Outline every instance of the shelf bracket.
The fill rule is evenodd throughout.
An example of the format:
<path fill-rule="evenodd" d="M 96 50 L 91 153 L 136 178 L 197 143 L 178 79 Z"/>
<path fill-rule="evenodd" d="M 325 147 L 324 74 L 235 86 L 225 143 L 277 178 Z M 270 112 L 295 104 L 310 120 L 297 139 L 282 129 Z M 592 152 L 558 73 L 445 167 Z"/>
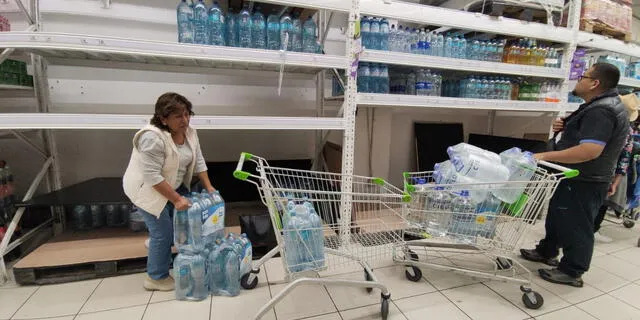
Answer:
<path fill-rule="evenodd" d="M 13 53 L 15 49 L 13 48 L 7 48 L 3 50 L 1 54 L 0 52 L 0 64 L 1 64 Z"/>
<path fill-rule="evenodd" d="M 33 150 L 45 159 L 49 158 L 48 157 L 48 156 L 44 149 L 40 147 L 33 142 L 26 136 L 22 133 L 16 130 L 10 130 L 10 131 L 17 139 L 21 141 L 27 145 Z"/>

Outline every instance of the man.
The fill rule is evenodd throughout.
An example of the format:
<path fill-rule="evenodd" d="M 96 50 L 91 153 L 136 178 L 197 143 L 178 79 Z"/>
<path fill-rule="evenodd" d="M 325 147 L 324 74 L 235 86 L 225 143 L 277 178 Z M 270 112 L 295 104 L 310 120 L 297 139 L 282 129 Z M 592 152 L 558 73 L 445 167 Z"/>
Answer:
<path fill-rule="evenodd" d="M 621 74 L 615 66 L 605 63 L 595 63 L 578 81 L 572 93 L 586 101 L 568 117 L 554 121 L 553 130 L 562 134 L 553 151 L 537 154 L 536 159 L 560 163 L 579 170 L 581 174 L 576 178 L 562 180 L 549 204 L 549 208 L 545 223 L 546 236 L 534 250 L 521 249 L 521 255 L 527 260 L 544 263 L 557 268 L 549 269 L 539 269 L 540 277 L 550 282 L 579 287 L 583 287 L 582 274 L 588 270 L 593 252 L 594 240 L 594 221 L 600 207 L 603 203 L 613 179 L 616 163 L 628 133 L 628 114 L 619 97 L 616 88 Z M 563 259 L 558 263 L 559 248 L 563 249 Z"/>

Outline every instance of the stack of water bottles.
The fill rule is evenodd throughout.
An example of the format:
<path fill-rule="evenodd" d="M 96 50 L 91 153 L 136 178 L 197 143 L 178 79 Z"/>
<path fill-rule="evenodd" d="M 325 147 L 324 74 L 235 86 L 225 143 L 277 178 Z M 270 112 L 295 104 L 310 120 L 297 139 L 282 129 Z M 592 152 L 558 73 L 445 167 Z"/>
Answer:
<path fill-rule="evenodd" d="M 274 11 L 266 17 L 261 11 L 261 7 L 256 7 L 253 13 L 249 10 L 248 2 L 239 13 L 228 12 L 226 15 L 215 0 L 209 8 L 203 0 L 181 0 L 177 8 L 178 41 L 182 43 L 189 43 L 236 47 L 278 50 L 284 49 L 291 51 L 313 53 L 320 53 L 321 49 L 317 41 L 316 25 L 310 15 L 303 24 L 299 18 L 285 14 L 281 16 Z"/>
<path fill-rule="evenodd" d="M 492 239 L 496 232 L 497 218 L 501 213 L 507 214 L 510 205 L 519 201 L 536 170 L 537 164 L 531 153 L 522 151 L 518 148 L 512 148 L 503 152 L 499 155 L 465 143 L 449 147 L 447 151 L 451 160 L 436 164 L 434 168 L 433 179 L 436 185 L 426 185 L 426 179 L 415 180 L 416 192 L 422 192 L 425 199 L 424 206 L 427 217 L 421 222 L 428 233 L 434 236 L 449 236 L 463 242 L 475 242 L 478 237 Z"/>
<path fill-rule="evenodd" d="M 504 49 L 504 53 L 502 57 L 502 61 L 507 63 L 540 66 L 556 68 L 560 68 L 561 57 L 559 51 L 554 48 L 548 48 L 537 44 L 537 40 L 533 39 L 524 38 L 512 42 Z"/>
<path fill-rule="evenodd" d="M 390 83 L 390 93 L 397 94 L 428 96 L 442 96 L 442 75 L 439 74 L 428 69 L 417 69 L 408 73 L 404 72 L 392 72 Z"/>
<path fill-rule="evenodd" d="M 316 211 L 312 202 L 305 198 L 301 203 L 290 199 L 286 207 L 283 211 L 282 220 L 285 250 L 285 259 L 289 272 L 295 273 L 310 270 L 317 271 L 321 269 L 325 266 L 324 244 L 324 232 L 322 220 Z"/>
<path fill-rule="evenodd" d="M 200 193 L 192 193 L 189 199 L 191 205 L 187 210 L 174 212 L 174 241 L 178 254 L 174 261 L 174 272 L 176 299 L 181 300 L 201 300 L 206 298 L 209 294 L 235 296 L 239 294 L 240 288 L 240 280 L 243 271 L 247 272 L 251 262 L 251 244 L 245 235 L 241 236 L 230 234 L 225 238 L 224 233 L 224 224 L 225 208 L 224 201 L 218 192 L 210 193 L 204 191 Z"/>
<path fill-rule="evenodd" d="M 360 62 L 358 68 L 358 73 L 357 86 L 358 92 L 365 93 L 389 93 L 389 73 L 387 65 L 383 64 Z"/>
<path fill-rule="evenodd" d="M 444 96 L 453 97 L 458 97 L 476 99 L 491 99 L 510 100 L 512 95 L 512 84 L 510 78 L 501 77 L 477 76 L 473 75 L 461 80 L 447 80 L 444 84 Z"/>

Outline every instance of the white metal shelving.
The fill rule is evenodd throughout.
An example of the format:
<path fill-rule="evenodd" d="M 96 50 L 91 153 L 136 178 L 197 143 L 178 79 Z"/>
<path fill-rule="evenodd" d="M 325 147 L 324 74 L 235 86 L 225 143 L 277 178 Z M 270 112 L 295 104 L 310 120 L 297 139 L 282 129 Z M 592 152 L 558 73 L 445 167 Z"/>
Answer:
<path fill-rule="evenodd" d="M 627 77 L 622 77 L 619 82 L 619 85 L 624 86 L 640 89 L 640 79 L 636 79 Z"/>
<path fill-rule="evenodd" d="M 582 31 L 577 31 L 577 46 L 596 49 L 605 51 L 609 51 L 618 53 L 638 58 L 640 58 L 640 45 L 632 43 L 627 43 L 623 41 L 604 36 Z"/>

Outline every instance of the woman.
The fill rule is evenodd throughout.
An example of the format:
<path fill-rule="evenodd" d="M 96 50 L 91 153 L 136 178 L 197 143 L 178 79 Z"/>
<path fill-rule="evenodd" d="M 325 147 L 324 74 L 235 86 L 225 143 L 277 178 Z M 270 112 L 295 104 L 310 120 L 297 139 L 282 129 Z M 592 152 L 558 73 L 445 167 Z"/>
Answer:
<path fill-rule="evenodd" d="M 192 105 L 186 98 L 176 93 L 165 93 L 158 98 L 150 124 L 135 134 L 133 141 L 133 149 L 129 164 L 123 178 L 123 185 L 125 193 L 142 214 L 149 231 L 150 238 L 148 248 L 147 276 L 144 282 L 144 288 L 148 290 L 170 291 L 174 289 L 174 280 L 169 274 L 171 259 L 171 247 L 173 243 L 173 225 L 172 220 L 174 208 L 178 210 L 185 210 L 191 205 L 184 196 L 188 191 L 194 172 L 198 176 L 204 188 L 210 192 L 215 191 L 208 177 L 206 164 L 203 157 L 195 129 L 189 126 L 190 119 L 193 114 Z"/>
<path fill-rule="evenodd" d="M 630 126 L 630 131 L 625 146 L 620 154 L 616 168 L 614 180 L 610 186 L 609 197 L 601 208 L 594 222 L 594 230 L 596 240 L 605 243 L 613 241 L 609 237 L 602 235 L 599 231 L 606 214 L 608 208 L 613 208 L 618 218 L 626 207 L 627 201 L 627 190 L 628 182 L 627 175 L 631 168 L 629 164 L 632 160 L 634 142 L 633 135 L 638 133 L 637 127 L 632 123 L 637 120 L 639 115 L 638 110 L 640 107 L 640 100 L 635 94 L 631 93 L 620 97 L 629 114 Z"/>

